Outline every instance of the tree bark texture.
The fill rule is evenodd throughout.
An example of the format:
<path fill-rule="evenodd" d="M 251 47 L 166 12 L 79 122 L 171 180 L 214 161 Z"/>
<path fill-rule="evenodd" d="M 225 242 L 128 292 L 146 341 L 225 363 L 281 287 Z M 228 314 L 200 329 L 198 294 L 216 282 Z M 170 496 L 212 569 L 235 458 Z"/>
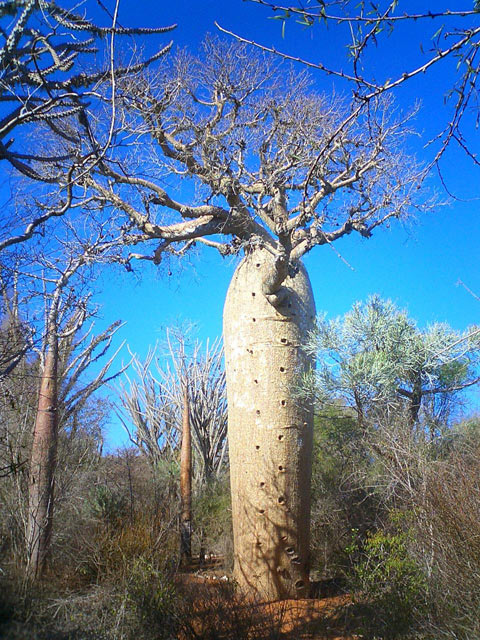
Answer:
<path fill-rule="evenodd" d="M 298 263 L 296 272 L 285 279 L 279 290 L 280 306 L 273 307 L 262 292 L 264 283 L 270 276 L 274 258 L 264 249 L 257 249 L 247 256 L 237 268 L 228 291 L 224 312 L 224 329 L 228 406 L 228 425 L 234 544 L 234 576 L 240 587 L 251 594 L 268 600 L 306 597 L 309 589 L 309 541 L 311 460 L 313 421 L 312 408 L 294 398 L 292 391 L 300 375 L 314 364 L 302 349 L 307 333 L 313 326 L 315 311 L 313 296 L 308 276 L 302 265 Z"/>
<path fill-rule="evenodd" d="M 183 405 L 182 438 L 181 444 L 180 465 L 180 490 L 181 508 L 180 529 L 181 557 L 186 561 L 191 559 L 192 516 L 191 510 L 192 494 L 192 457 L 191 434 L 189 411 L 188 389 L 184 388 Z"/>
<path fill-rule="evenodd" d="M 57 378 L 58 354 L 56 344 L 47 353 L 40 386 L 36 418 L 33 437 L 29 481 L 29 503 L 27 537 L 27 569 L 29 577 L 36 578 L 40 576 L 44 570 L 49 547 L 52 524 L 54 492 L 54 482 L 57 448 L 57 437 L 58 401 Z"/>

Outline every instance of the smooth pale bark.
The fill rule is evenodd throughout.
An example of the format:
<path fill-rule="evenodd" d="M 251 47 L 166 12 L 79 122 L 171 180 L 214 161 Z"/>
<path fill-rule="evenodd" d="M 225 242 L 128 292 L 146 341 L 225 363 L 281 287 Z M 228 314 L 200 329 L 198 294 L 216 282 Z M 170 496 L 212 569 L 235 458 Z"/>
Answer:
<path fill-rule="evenodd" d="M 55 344 L 47 352 L 44 369 L 41 380 L 32 446 L 29 482 L 29 502 L 27 540 L 27 569 L 29 577 L 34 578 L 39 577 L 44 570 L 49 548 L 52 524 L 54 492 L 54 481 L 57 447 L 58 394 L 57 389 L 57 366 L 58 360 L 57 345 Z"/>
<path fill-rule="evenodd" d="M 278 292 L 283 303 L 275 309 L 262 292 L 262 285 L 271 278 L 272 256 L 264 249 L 258 249 L 247 256 L 237 268 L 228 291 L 224 312 L 224 335 L 227 379 L 229 447 L 234 541 L 234 577 L 244 591 L 265 599 L 300 598 L 309 594 L 309 542 L 311 461 L 313 418 L 311 407 L 295 400 L 291 393 L 300 375 L 314 364 L 302 349 L 307 333 L 313 326 L 315 310 L 311 286 L 305 269 L 299 263 L 296 274 L 286 279 Z"/>
<path fill-rule="evenodd" d="M 191 434 L 189 414 L 189 407 L 188 392 L 185 388 L 183 399 L 182 439 L 181 444 L 180 467 L 180 488 L 181 510 L 180 524 L 181 554 L 182 558 L 187 561 L 191 559 L 192 516 L 191 510 L 192 492 L 192 457 Z"/>

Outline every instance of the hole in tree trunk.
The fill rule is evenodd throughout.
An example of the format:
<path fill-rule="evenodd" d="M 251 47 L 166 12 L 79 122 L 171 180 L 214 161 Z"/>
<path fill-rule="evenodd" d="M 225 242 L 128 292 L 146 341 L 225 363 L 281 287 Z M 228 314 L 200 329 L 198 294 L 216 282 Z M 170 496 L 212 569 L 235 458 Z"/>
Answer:
<path fill-rule="evenodd" d="M 255 448 L 257 450 L 261 449 L 260 448 L 260 445 L 256 445 Z"/>
<path fill-rule="evenodd" d="M 285 406 L 286 404 L 286 400 L 282 400 L 281 403 L 282 406 Z"/>
<path fill-rule="evenodd" d="M 279 434 L 278 436 L 278 440 L 280 441 L 283 440 L 283 436 L 284 438 L 283 434 Z"/>
<path fill-rule="evenodd" d="M 258 380 L 256 379 L 254 379 L 254 383 L 257 384 L 258 384 Z"/>
<path fill-rule="evenodd" d="M 304 582 L 301 580 L 297 580 L 295 583 L 295 587 L 298 589 L 300 589 L 304 587 Z"/>
<path fill-rule="evenodd" d="M 260 415 L 260 410 L 256 410 L 256 415 Z"/>
<path fill-rule="evenodd" d="M 256 322 L 256 318 L 252 318 L 253 322 Z"/>
<path fill-rule="evenodd" d="M 278 502 L 281 504 L 285 503 L 285 498 L 284 496 L 280 496 L 278 499 Z"/>
<path fill-rule="evenodd" d="M 281 343 L 285 344 L 286 342 L 287 344 L 287 339 L 285 338 L 281 338 Z"/>
<path fill-rule="evenodd" d="M 262 514 L 266 513 L 265 512 L 265 509 L 259 509 L 259 513 Z"/>
<path fill-rule="evenodd" d="M 265 485 L 265 482 L 260 482 L 260 486 L 262 489 Z"/>
<path fill-rule="evenodd" d="M 284 467 L 281 465 L 280 464 L 278 468 L 279 470 L 279 471 L 283 472 L 284 471 Z"/>
<path fill-rule="evenodd" d="M 284 367 L 280 367 L 280 372 L 284 372 L 285 370 L 285 368 Z"/>
<path fill-rule="evenodd" d="M 294 553 L 294 548 L 292 547 L 288 547 L 285 549 L 286 553 L 290 555 Z"/>

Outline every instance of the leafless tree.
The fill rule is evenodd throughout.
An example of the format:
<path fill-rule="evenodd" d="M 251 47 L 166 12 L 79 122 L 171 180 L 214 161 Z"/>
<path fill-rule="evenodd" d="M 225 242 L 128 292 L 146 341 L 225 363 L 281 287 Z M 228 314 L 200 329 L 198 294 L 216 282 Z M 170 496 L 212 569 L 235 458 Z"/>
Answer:
<path fill-rule="evenodd" d="M 180 448 L 180 555 L 187 561 L 191 558 L 192 520 L 192 481 L 195 474 L 198 489 L 203 491 L 204 485 L 220 475 L 226 466 L 227 446 L 227 415 L 225 381 L 225 373 L 223 367 L 223 352 L 219 340 L 203 349 L 198 340 L 194 343 L 192 352 L 188 354 L 187 337 L 183 331 L 176 329 L 167 331 L 167 352 L 168 364 L 162 367 L 157 356 L 156 361 L 156 374 L 152 373 L 151 366 L 155 356 L 155 350 L 151 350 L 144 364 L 134 359 L 133 367 L 137 375 L 136 379 L 130 380 L 120 388 L 120 399 L 124 412 L 123 422 L 129 433 L 131 441 L 138 447 L 157 465 L 166 456 L 177 455 Z M 128 427 L 127 421 L 133 423 L 134 431 Z"/>
<path fill-rule="evenodd" d="M 64 251 L 63 256 L 57 252 L 52 259 L 46 254 L 40 254 L 43 270 L 38 274 L 28 272 L 28 277 L 40 282 L 44 307 L 44 316 L 41 346 L 37 350 L 40 383 L 31 450 L 29 476 L 29 503 L 27 521 L 27 574 L 34 579 L 43 573 L 47 557 L 51 533 L 55 493 L 54 486 L 59 426 L 67 424 L 73 414 L 80 411 L 93 393 L 125 369 L 113 375 L 107 376 L 118 350 L 111 356 L 90 381 L 83 381 L 84 373 L 105 355 L 120 324 L 116 322 L 98 335 L 92 335 L 93 325 L 85 331 L 87 320 L 94 314 L 89 293 L 81 294 L 82 270 L 87 272 L 91 264 L 109 251 L 116 241 L 105 240 L 102 227 L 97 237 L 86 244 L 58 240 Z"/>
<path fill-rule="evenodd" d="M 135 65 L 118 66 L 115 61 L 115 39 L 120 36 L 139 36 L 161 34 L 171 31 L 176 25 L 163 28 L 123 28 L 118 22 L 119 0 L 115 4 L 113 15 L 108 15 L 109 26 L 101 26 L 89 20 L 77 5 L 74 11 L 50 0 L 6 0 L 0 7 L 0 159 L 5 160 L 18 172 L 29 179 L 50 185 L 57 185 L 56 198 L 40 211 L 37 206 L 34 215 L 22 215 L 12 228 L 11 220 L 2 230 L 0 237 L 0 250 L 28 239 L 51 218 L 63 215 L 76 203 L 75 186 L 104 156 L 111 141 L 113 131 L 111 126 L 102 144 L 97 147 L 82 144 L 82 136 L 90 141 L 88 112 L 92 103 L 103 102 L 108 105 L 112 122 L 115 118 L 115 84 L 118 79 L 147 66 L 164 55 L 169 50 L 171 43 L 161 49 L 149 59 L 140 61 Z M 101 82 L 108 82 L 110 87 L 108 96 L 100 97 L 95 87 Z M 99 62 L 98 58 L 105 53 L 106 63 Z"/>
<path fill-rule="evenodd" d="M 126 382 L 120 385 L 119 394 L 123 412 L 122 418 L 132 442 L 155 463 L 179 451 L 185 413 L 185 389 L 188 397 L 189 417 L 194 455 L 193 471 L 196 482 L 200 485 L 219 475 L 224 471 L 227 461 L 227 413 L 225 383 L 225 373 L 223 367 L 223 350 L 219 341 L 206 345 L 204 349 L 198 340 L 193 345 L 193 349 L 189 352 L 183 332 L 176 329 L 167 331 L 167 349 L 164 358 L 155 350 L 151 350 L 144 362 L 134 359 L 132 367 L 136 375 L 132 380 L 126 373 Z M 134 425 L 132 430 L 128 425 L 128 421 Z"/>
<path fill-rule="evenodd" d="M 136 83 L 119 88 L 123 118 L 120 139 L 128 140 L 132 154 L 115 164 L 105 162 L 96 175 L 85 178 L 91 191 L 126 215 L 130 229 L 129 242 L 140 247 L 126 259 L 147 258 L 158 264 L 166 253 L 182 254 L 196 243 L 214 248 L 224 255 L 244 251 L 246 256 L 233 277 L 224 312 L 224 331 L 229 409 L 229 443 L 235 548 L 235 577 L 244 588 L 270 598 L 304 596 L 308 590 L 309 487 L 312 432 L 312 409 L 294 402 L 290 393 L 299 373 L 313 364 L 301 347 L 315 315 L 312 291 L 300 258 L 315 246 L 328 245 L 354 232 L 368 239 L 377 228 L 411 212 L 416 206 L 420 176 L 414 162 L 403 154 L 402 143 L 408 132 L 408 117 L 399 116 L 390 100 L 372 99 L 366 109 L 313 92 L 309 78 L 283 66 L 269 56 L 256 56 L 246 45 L 220 43 L 210 38 L 198 58 L 182 53 L 155 73 L 137 75 Z M 175 175 L 190 183 L 190 189 L 169 187 L 167 177 Z M 140 246 L 150 240 L 157 246 L 151 254 Z"/>

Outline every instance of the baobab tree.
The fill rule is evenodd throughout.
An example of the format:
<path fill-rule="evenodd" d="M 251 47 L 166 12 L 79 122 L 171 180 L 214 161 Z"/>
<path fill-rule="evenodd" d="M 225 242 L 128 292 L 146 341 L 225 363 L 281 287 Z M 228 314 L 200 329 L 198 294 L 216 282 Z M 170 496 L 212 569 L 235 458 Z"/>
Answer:
<path fill-rule="evenodd" d="M 103 163 L 97 175 L 85 178 L 89 188 L 128 217 L 130 244 L 157 242 L 151 255 L 139 250 L 126 259 L 147 258 L 158 264 L 166 253 L 183 253 L 196 244 L 213 247 L 223 255 L 245 254 L 233 276 L 224 309 L 224 333 L 229 413 L 229 446 L 234 536 L 235 577 L 242 588 L 268 598 L 303 597 L 309 590 L 309 493 L 312 434 L 312 409 L 293 400 L 291 391 L 299 375 L 314 365 L 302 346 L 315 318 L 313 294 L 301 257 L 316 246 L 329 245 L 355 231 L 367 239 L 376 228 L 408 213 L 414 206 L 418 183 L 414 162 L 402 153 L 402 142 L 408 130 L 408 119 L 396 114 L 392 103 L 373 99 L 361 115 L 335 96 L 318 95 L 307 76 L 282 66 L 267 56 L 256 56 L 247 46 L 207 40 L 199 58 L 180 53 L 155 73 L 138 75 L 136 82 L 118 88 L 122 120 L 118 135 L 137 154 Z M 191 182 L 193 189 L 166 188 L 164 174 Z"/>

